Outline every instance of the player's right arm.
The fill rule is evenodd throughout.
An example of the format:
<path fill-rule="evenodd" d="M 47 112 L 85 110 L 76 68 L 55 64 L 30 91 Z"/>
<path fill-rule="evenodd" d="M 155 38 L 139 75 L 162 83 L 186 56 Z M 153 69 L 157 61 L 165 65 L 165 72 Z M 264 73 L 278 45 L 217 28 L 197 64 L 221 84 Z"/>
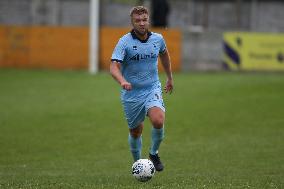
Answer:
<path fill-rule="evenodd" d="M 132 88 L 131 84 L 128 82 L 126 80 L 123 76 L 121 72 L 120 67 L 125 57 L 126 51 L 126 45 L 127 47 L 126 39 L 125 35 L 124 37 L 120 38 L 113 52 L 111 60 L 110 68 L 110 72 L 112 76 L 120 85 L 123 89 L 127 90 L 131 90 Z"/>
<path fill-rule="evenodd" d="M 125 79 L 121 73 L 120 68 L 120 63 L 116 61 L 112 61 L 110 65 L 110 72 L 112 76 L 120 85 L 123 89 L 127 90 L 131 90 L 132 88 L 131 84 L 125 80 Z"/>

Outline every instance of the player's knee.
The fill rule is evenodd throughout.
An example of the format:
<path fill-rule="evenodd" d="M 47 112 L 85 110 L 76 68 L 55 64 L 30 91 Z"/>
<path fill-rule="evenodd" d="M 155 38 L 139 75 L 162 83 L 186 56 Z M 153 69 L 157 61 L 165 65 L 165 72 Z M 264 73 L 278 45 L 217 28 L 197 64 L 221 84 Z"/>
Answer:
<path fill-rule="evenodd" d="M 141 133 L 137 132 L 130 132 L 131 136 L 134 138 L 139 138 L 141 135 Z"/>
<path fill-rule="evenodd" d="M 163 127 L 164 123 L 164 116 L 162 115 L 157 115 L 159 116 L 154 116 L 156 117 L 152 119 L 152 123 L 154 127 L 155 128 L 159 129 Z"/>
<path fill-rule="evenodd" d="M 141 136 L 142 132 L 142 128 L 138 127 L 139 128 L 131 129 L 130 128 L 130 133 L 133 138 L 139 138 Z"/>

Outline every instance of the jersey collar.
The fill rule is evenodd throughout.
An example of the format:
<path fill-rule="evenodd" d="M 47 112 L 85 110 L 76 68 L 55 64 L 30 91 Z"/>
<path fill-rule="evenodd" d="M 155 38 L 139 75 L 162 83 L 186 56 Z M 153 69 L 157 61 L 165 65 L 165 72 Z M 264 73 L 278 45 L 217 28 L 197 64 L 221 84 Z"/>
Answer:
<path fill-rule="evenodd" d="M 130 32 L 133 38 L 133 39 L 137 39 L 142 43 L 146 43 L 151 35 L 152 35 L 152 32 L 148 31 L 147 36 L 148 37 L 144 40 L 139 39 L 135 33 L 133 28 L 131 31 L 132 32 Z"/>

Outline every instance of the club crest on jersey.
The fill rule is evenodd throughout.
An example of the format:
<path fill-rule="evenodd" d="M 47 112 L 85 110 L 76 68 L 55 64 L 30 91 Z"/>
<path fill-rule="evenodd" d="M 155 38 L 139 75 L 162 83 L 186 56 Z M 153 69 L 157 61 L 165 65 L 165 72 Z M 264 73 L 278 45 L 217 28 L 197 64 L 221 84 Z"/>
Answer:
<path fill-rule="evenodd" d="M 137 46 L 133 46 L 133 50 L 137 50 Z"/>
<path fill-rule="evenodd" d="M 157 55 L 153 53 L 149 54 L 142 54 L 136 53 L 135 55 L 130 58 L 130 60 L 133 60 L 137 61 L 145 59 L 151 59 L 149 58 L 153 59 L 151 58 L 157 58 Z"/>

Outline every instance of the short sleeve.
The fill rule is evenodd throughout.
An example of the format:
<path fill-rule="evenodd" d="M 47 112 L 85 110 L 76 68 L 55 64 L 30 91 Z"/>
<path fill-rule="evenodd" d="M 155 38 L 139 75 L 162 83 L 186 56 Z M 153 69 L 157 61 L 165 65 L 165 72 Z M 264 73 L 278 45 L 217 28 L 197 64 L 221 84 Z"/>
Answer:
<path fill-rule="evenodd" d="M 160 42 L 160 46 L 159 53 L 161 54 L 165 52 L 166 48 L 166 44 L 164 39 L 162 35 L 161 36 Z"/>
<path fill-rule="evenodd" d="M 122 63 L 125 57 L 126 51 L 126 44 L 122 38 L 121 38 L 118 42 L 112 54 L 111 61 L 116 61 Z"/>

